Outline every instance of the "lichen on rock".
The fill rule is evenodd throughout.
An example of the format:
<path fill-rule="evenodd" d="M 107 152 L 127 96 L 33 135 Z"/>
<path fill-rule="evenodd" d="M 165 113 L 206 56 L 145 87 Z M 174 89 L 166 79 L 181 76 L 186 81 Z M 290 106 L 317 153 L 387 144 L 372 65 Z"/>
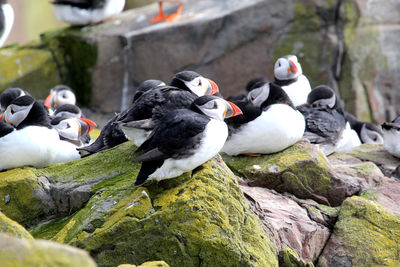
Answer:
<path fill-rule="evenodd" d="M 21 225 L 5 216 L 4 214 L 0 212 L 0 233 L 6 233 L 13 236 L 20 238 L 30 239 L 34 239 L 33 238 L 29 232 L 23 227 Z"/>

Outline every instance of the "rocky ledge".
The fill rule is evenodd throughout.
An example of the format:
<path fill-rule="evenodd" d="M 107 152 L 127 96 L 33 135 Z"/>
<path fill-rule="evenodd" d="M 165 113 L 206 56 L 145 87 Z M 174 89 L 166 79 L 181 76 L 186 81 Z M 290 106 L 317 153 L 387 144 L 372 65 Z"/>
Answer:
<path fill-rule="evenodd" d="M 139 187 L 133 185 L 140 165 L 131 162 L 130 155 L 134 148 L 130 142 L 86 158 L 65 164 L 55 164 L 43 169 L 25 167 L 0 173 L 0 231 L 6 233 L 0 236 L 0 243 L 13 244 L 6 253 L 0 253 L 0 261 L 21 259 L 21 264 L 34 255 L 41 255 L 43 248 L 53 249 L 69 259 L 75 258 L 74 266 L 94 266 L 94 261 L 100 266 L 117 266 L 121 264 L 150 264 L 145 266 L 309 266 L 316 264 L 323 266 L 357 266 L 374 265 L 397 266 L 400 262 L 400 247 L 397 242 L 400 237 L 400 183 L 397 177 L 397 166 L 400 162 L 385 152 L 382 146 L 364 145 L 346 153 L 335 153 L 327 158 L 314 146 L 303 140 L 294 146 L 280 153 L 258 157 L 238 157 L 218 156 L 196 169 L 177 178 L 157 183 L 149 183 Z M 38 257 L 44 261 L 53 260 L 45 257 Z M 160 259 L 164 262 L 150 262 Z"/>

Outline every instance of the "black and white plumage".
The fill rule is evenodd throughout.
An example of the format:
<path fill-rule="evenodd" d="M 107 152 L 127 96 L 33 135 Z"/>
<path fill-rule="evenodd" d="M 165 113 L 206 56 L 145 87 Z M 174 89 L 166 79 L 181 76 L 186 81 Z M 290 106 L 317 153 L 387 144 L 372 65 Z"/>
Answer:
<path fill-rule="evenodd" d="M 345 111 L 344 113 L 346 119 L 349 123 L 351 127 L 357 134 L 361 142 L 361 143 L 372 144 L 383 144 L 383 133 L 380 127 L 372 123 L 359 121 L 355 116 Z"/>
<path fill-rule="evenodd" d="M 344 112 L 340 102 L 337 98 L 335 92 L 329 86 L 321 85 L 313 89 L 309 95 L 307 100 L 307 104 L 302 105 L 297 107 L 299 111 L 303 114 L 306 124 L 306 129 L 304 135 L 304 137 L 314 144 L 317 144 L 326 155 L 333 153 L 338 148 L 343 137 L 343 133 L 346 127 L 346 121 L 344 117 Z"/>
<path fill-rule="evenodd" d="M 254 87 L 261 83 L 261 82 L 268 83 L 270 82 L 267 78 L 263 77 L 255 77 L 248 82 L 245 87 L 245 91 L 241 93 L 231 96 L 227 97 L 226 100 L 234 102 L 237 101 L 246 101 L 248 93 L 252 90 L 256 88 Z"/>
<path fill-rule="evenodd" d="M 77 146 L 77 147 L 81 147 L 90 143 L 90 139 L 89 132 L 97 127 L 95 123 L 89 119 L 77 117 L 58 116 L 51 120 L 51 124 L 53 128 L 57 130 L 61 140 L 67 141 Z"/>
<path fill-rule="evenodd" d="M 158 87 L 165 86 L 166 84 L 162 81 L 161 80 L 149 79 L 151 80 L 147 80 L 141 83 L 136 90 L 135 94 L 132 101 L 132 104 L 144 93 L 148 91 Z"/>
<path fill-rule="evenodd" d="M 54 111 L 54 110 L 63 105 L 68 104 L 75 105 L 76 103 L 76 97 L 74 93 L 71 88 L 65 85 L 57 85 L 50 90 L 50 93 L 45 100 L 44 105 L 48 108 Z"/>
<path fill-rule="evenodd" d="M 292 145 L 303 137 L 305 126 L 305 122 L 302 115 L 293 105 L 286 93 L 277 85 L 266 82 L 260 82 L 249 93 L 246 100 L 235 102 L 243 112 L 242 115 L 226 120 L 230 131 L 229 136 L 222 150 L 229 155 L 250 154 L 268 154 L 280 151 Z"/>
<path fill-rule="evenodd" d="M 226 101 L 219 97 L 207 95 L 197 98 L 188 109 L 178 109 L 168 112 L 160 120 L 156 127 L 148 138 L 135 152 L 144 150 L 143 154 L 134 159 L 134 162 L 143 162 L 136 181 L 135 185 L 141 184 L 147 180 L 162 180 L 176 177 L 199 166 L 217 154 L 223 146 L 228 135 L 228 129 L 224 119 L 228 117 L 237 115 L 241 113 L 240 109 L 232 103 Z"/>
<path fill-rule="evenodd" d="M 80 158 L 79 154 L 76 149 L 76 146 L 64 141 L 61 141 L 56 130 L 51 127 L 47 112 L 43 105 L 36 101 L 31 96 L 22 96 L 11 102 L 4 114 L 4 120 L 2 124 L 7 123 L 13 126 L 14 130 L 9 132 L 0 138 L 0 170 L 24 166 L 28 165 L 36 167 L 44 167 L 52 163 L 68 162 Z M 9 126 L 5 131 L 11 130 Z"/>
<path fill-rule="evenodd" d="M 65 104 L 61 106 L 60 106 L 54 110 L 53 114 L 52 115 L 53 118 L 57 118 L 61 117 L 66 118 L 80 118 L 82 117 L 82 113 L 81 109 L 77 106 L 72 104 Z"/>
<path fill-rule="evenodd" d="M 20 88 L 8 88 L 2 92 L 0 96 L 0 111 L 3 112 L 13 100 L 21 96 L 27 95 L 31 95 L 29 93 L 24 90 Z"/>
<path fill-rule="evenodd" d="M 382 127 L 383 134 L 384 146 L 389 153 L 394 156 L 400 158 L 400 116 L 398 116 L 391 122 L 390 123 L 386 122 L 381 125 Z"/>
<path fill-rule="evenodd" d="M 95 24 L 105 20 L 114 16 L 122 12 L 125 4 L 125 0 L 55 0 L 53 3 L 56 16 L 58 19 L 68 24 L 75 25 L 82 25 Z"/>
<path fill-rule="evenodd" d="M 288 55 L 278 59 L 274 66 L 274 75 L 275 79 L 274 83 L 282 87 L 282 88 L 287 94 L 295 106 L 301 105 L 307 102 L 307 96 L 311 91 L 311 87 L 309 82 L 307 78 L 303 74 L 301 66 L 296 56 L 294 55 Z"/>
<path fill-rule="evenodd" d="M 14 20 L 14 11 L 11 5 L 5 0 L 0 0 L 0 47 L 4 45 L 5 42 L 11 31 Z"/>

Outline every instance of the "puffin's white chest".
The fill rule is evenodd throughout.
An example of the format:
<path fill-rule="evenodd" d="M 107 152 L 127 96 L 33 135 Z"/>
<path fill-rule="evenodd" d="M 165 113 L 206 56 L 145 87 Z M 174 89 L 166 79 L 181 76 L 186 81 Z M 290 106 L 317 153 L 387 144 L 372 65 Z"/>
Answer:
<path fill-rule="evenodd" d="M 236 132 L 232 134 L 226 142 L 222 150 L 229 155 L 237 155 L 247 153 L 255 153 L 268 154 L 280 151 L 292 145 L 302 138 L 305 128 L 305 123 L 304 118 L 301 113 L 295 110 L 289 106 L 284 104 L 276 104 L 271 106 L 268 110 L 263 112 L 259 117 L 243 126 Z"/>
<path fill-rule="evenodd" d="M 400 158 L 400 132 L 399 132 L 395 129 L 391 129 L 393 130 L 383 130 L 383 132 L 384 146 L 389 153 L 394 156 Z"/>
<path fill-rule="evenodd" d="M 223 146 L 227 138 L 228 134 L 228 129 L 226 123 L 222 121 L 211 119 L 204 130 L 203 137 L 200 144 L 193 155 L 186 158 L 178 159 L 169 159 L 165 160 L 162 166 L 149 176 L 149 180 L 161 180 L 176 177 L 199 166 L 209 160 L 219 152 Z"/>
<path fill-rule="evenodd" d="M 57 131 L 53 129 L 49 129 L 45 127 L 33 126 L 29 126 L 20 130 L 16 130 L 5 136 L 0 139 L 0 170 L 24 166 L 27 165 L 37 167 L 44 167 L 52 163 L 65 162 L 79 158 L 79 154 L 76 150 L 73 145 L 59 139 Z"/>
<path fill-rule="evenodd" d="M 108 0 L 103 8 L 99 9 L 85 9 L 74 7 L 67 5 L 54 5 L 54 10 L 56 15 L 58 19 L 72 25 L 83 25 L 100 22 L 115 15 L 120 13 L 122 11 L 125 4 L 125 0 Z"/>
<path fill-rule="evenodd" d="M 311 91 L 311 87 L 309 82 L 307 78 L 303 75 L 299 76 L 297 81 L 291 84 L 286 86 L 282 86 L 282 89 L 287 93 L 289 97 L 292 101 L 295 107 L 303 104 L 307 102 L 307 97 L 308 95 Z"/>
<path fill-rule="evenodd" d="M 338 143 L 338 146 L 336 151 L 345 151 L 357 146 L 361 145 L 361 142 L 359 137 L 358 136 L 357 132 L 352 129 L 349 123 L 347 121 L 345 130 L 344 130 L 341 138 Z"/>

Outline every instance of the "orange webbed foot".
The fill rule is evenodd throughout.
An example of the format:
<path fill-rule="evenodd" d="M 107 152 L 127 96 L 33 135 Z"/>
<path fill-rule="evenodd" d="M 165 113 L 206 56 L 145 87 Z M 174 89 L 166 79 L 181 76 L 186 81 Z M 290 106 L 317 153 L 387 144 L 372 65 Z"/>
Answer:
<path fill-rule="evenodd" d="M 172 22 L 178 19 L 181 14 L 183 5 L 184 4 L 180 3 L 176 12 L 166 17 L 165 21 L 168 22 Z"/>
<path fill-rule="evenodd" d="M 259 153 L 246 153 L 242 155 L 248 156 L 255 157 L 261 156 L 261 154 Z"/>

